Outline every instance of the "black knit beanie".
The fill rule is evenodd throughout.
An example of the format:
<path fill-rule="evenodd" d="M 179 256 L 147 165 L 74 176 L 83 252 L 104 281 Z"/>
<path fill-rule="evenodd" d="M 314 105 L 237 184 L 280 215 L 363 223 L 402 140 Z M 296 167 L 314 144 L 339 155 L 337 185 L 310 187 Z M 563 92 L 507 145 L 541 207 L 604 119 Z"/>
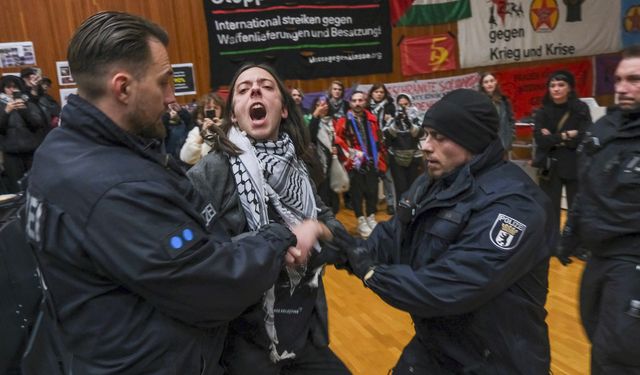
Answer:
<path fill-rule="evenodd" d="M 495 107 L 487 95 L 474 90 L 466 89 L 458 89 L 446 94 L 426 112 L 422 126 L 431 128 L 468 150 L 475 154 L 479 154 L 489 145 L 491 141 L 497 138 L 498 122 L 498 115 Z"/>

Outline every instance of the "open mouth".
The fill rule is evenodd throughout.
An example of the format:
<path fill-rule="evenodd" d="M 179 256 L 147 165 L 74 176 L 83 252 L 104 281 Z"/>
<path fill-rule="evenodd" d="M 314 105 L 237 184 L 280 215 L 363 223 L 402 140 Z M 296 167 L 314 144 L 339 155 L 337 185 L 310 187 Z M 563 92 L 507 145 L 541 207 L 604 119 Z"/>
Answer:
<path fill-rule="evenodd" d="M 264 119 L 266 116 L 266 108 L 260 103 L 255 103 L 257 104 L 253 104 L 250 108 L 249 114 L 251 119 L 255 121 L 258 120 Z"/>

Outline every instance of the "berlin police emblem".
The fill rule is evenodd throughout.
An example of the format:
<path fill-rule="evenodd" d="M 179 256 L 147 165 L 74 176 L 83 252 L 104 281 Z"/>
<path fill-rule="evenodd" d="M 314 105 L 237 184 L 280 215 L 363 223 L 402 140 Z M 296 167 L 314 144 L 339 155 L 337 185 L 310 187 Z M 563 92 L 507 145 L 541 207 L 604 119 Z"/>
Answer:
<path fill-rule="evenodd" d="M 498 214 L 498 215 L 492 227 L 490 234 L 491 242 L 497 247 L 504 250 L 511 250 L 517 246 L 523 236 L 526 229 L 526 225 L 504 214 Z"/>

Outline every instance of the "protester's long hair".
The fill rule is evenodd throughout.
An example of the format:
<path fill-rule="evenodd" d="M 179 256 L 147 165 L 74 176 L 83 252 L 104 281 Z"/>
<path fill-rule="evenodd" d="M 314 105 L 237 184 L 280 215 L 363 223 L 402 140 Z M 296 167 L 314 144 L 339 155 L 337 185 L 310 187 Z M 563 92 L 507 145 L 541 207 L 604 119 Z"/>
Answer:
<path fill-rule="evenodd" d="M 384 84 L 380 83 L 374 83 L 369 90 L 367 94 L 367 108 L 370 109 L 372 100 L 373 102 L 372 93 L 378 89 L 382 88 L 384 92 L 384 96 L 383 100 L 387 99 L 387 103 L 394 103 L 393 97 L 391 95 Z"/>
<path fill-rule="evenodd" d="M 302 114 L 286 87 L 273 68 L 265 64 L 247 63 L 238 69 L 229 86 L 230 89 L 223 115 L 223 124 L 219 127 L 211 127 L 215 132 L 219 142 L 214 142 L 213 148 L 227 153 L 231 155 L 237 155 L 241 153 L 241 150 L 229 140 L 227 135 L 232 126 L 236 126 L 231 119 L 234 109 L 235 84 L 240 74 L 249 69 L 256 67 L 266 71 L 273 77 L 280 93 L 283 107 L 287 109 L 288 113 L 287 118 L 281 119 L 280 125 L 278 131 L 287 133 L 293 142 L 297 156 L 308 164 L 313 164 L 313 159 L 310 150 L 310 139 L 307 128 L 304 122 Z"/>
<path fill-rule="evenodd" d="M 505 95 L 502 93 L 500 83 L 497 79 L 495 74 L 491 72 L 481 72 L 480 74 L 479 87 L 479 91 L 487 95 L 491 98 L 492 102 L 497 103 L 505 99 Z M 482 82 L 486 76 L 493 76 L 496 81 L 496 85 L 494 90 L 492 94 L 488 93 L 483 86 Z"/>

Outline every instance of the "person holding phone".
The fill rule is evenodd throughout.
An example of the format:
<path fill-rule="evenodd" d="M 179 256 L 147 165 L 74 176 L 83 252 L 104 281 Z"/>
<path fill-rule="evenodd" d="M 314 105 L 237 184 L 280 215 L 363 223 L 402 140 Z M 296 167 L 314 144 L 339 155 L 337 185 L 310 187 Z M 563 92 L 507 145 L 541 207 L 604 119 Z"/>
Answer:
<path fill-rule="evenodd" d="M 176 102 L 169 104 L 165 113 L 162 117 L 162 120 L 166 130 L 166 135 L 164 139 L 166 152 L 178 160 L 180 160 L 180 155 L 181 149 L 185 142 L 189 132 L 193 126 L 190 113 Z"/>
<path fill-rule="evenodd" d="M 18 182 L 31 167 L 34 152 L 43 140 L 45 133 L 46 119 L 38 106 L 29 100 L 24 83 L 19 77 L 8 75 L 0 79 L 0 136 L 4 137 L 3 149 L 4 155 L 4 171 L 6 179 L 5 183 L 8 193 L 16 193 L 21 190 Z"/>
<path fill-rule="evenodd" d="M 194 165 L 203 157 L 209 153 L 211 149 L 210 141 L 207 141 L 206 137 L 212 137 L 208 130 L 213 126 L 220 126 L 222 123 L 222 117 L 225 107 L 225 102 L 223 98 L 216 93 L 209 93 L 198 101 L 194 115 L 195 119 L 195 125 L 190 131 L 180 151 L 180 159 L 189 165 Z"/>
<path fill-rule="evenodd" d="M 43 116 L 46 122 L 45 132 L 47 132 L 58 125 L 58 119 L 60 112 L 60 107 L 51 103 L 52 98 L 46 94 L 43 84 L 44 80 L 41 69 L 37 67 L 26 67 L 21 70 L 20 75 L 24 84 L 25 90 L 23 91 L 27 99 L 37 105 Z"/>
<path fill-rule="evenodd" d="M 417 107 L 412 105 L 412 98 L 409 94 L 403 93 L 399 93 L 396 98 L 397 106 L 397 111 L 394 118 L 388 122 L 387 126 L 383 130 L 384 135 L 389 154 L 388 160 L 394 186 L 396 203 L 396 206 L 400 200 L 403 193 L 407 191 L 422 171 L 423 157 L 418 145 L 419 140 L 425 133 L 421 125 L 422 121 L 422 116 Z"/>

